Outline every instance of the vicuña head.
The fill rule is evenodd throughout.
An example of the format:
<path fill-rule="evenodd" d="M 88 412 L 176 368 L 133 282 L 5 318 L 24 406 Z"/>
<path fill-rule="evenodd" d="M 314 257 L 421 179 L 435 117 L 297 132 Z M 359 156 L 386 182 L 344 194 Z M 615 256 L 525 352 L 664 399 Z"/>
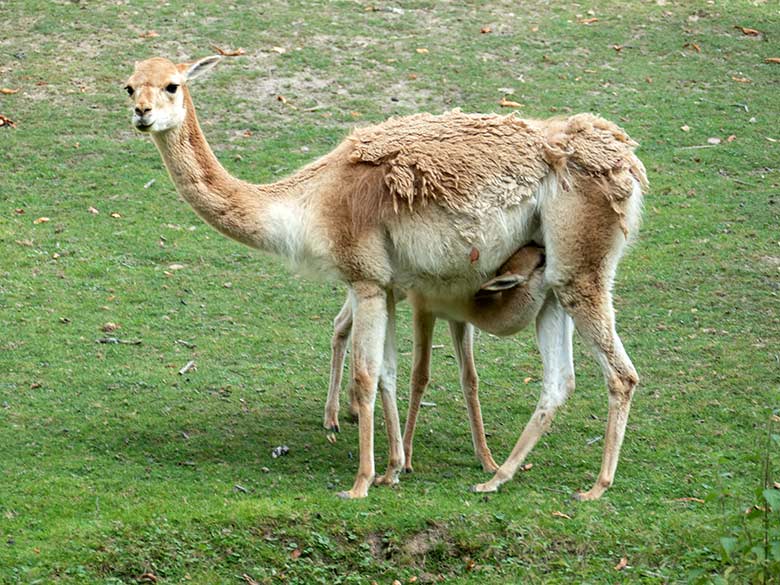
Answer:
<path fill-rule="evenodd" d="M 186 103 L 185 98 L 186 84 L 212 68 L 222 58 L 218 56 L 211 56 L 192 63 L 176 64 L 164 58 L 153 58 L 136 63 L 134 72 L 127 81 L 125 88 L 133 103 L 132 123 L 140 132 L 163 132 L 181 126 L 186 117 Z"/>

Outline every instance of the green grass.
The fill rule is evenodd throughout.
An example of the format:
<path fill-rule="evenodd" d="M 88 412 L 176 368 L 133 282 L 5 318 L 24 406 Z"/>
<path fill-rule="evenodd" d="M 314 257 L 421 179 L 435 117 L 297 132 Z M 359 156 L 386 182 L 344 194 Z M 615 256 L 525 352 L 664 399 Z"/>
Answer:
<path fill-rule="evenodd" d="M 0 131 L 0 583 L 137 583 L 148 572 L 164 583 L 276 583 L 450 582 L 455 583 L 674 583 L 692 580 L 744 583 L 758 575 L 749 555 L 724 557 L 719 539 L 741 533 L 744 509 L 757 502 L 770 410 L 780 407 L 778 284 L 780 280 L 778 102 L 780 67 L 763 61 L 780 55 L 780 13 L 775 2 L 663 2 L 501 3 L 215 2 L 213 3 L 0 1 L 0 87 L 21 91 L 0 97 L 0 112 L 18 124 Z M 433 380 L 418 428 L 414 472 L 395 489 L 373 489 L 365 501 L 340 502 L 334 493 L 350 486 L 356 469 L 357 432 L 349 423 L 332 446 L 320 427 L 327 382 L 330 322 L 343 301 L 343 288 L 293 277 L 277 260 L 254 253 L 212 231 L 176 196 L 153 144 L 131 130 L 123 83 L 134 61 L 158 54 L 185 61 L 210 54 L 212 45 L 246 48 L 247 55 L 224 62 L 192 91 L 206 134 L 229 171 L 252 181 L 272 181 L 335 146 L 353 125 L 420 110 L 496 111 L 507 88 L 524 115 L 540 117 L 589 110 L 617 121 L 639 142 L 651 183 L 641 238 L 622 263 L 615 289 L 619 329 L 641 378 L 614 487 L 598 502 L 575 503 L 569 494 L 592 483 L 600 462 L 606 411 L 605 387 L 592 358 L 577 347 L 577 391 L 530 457 L 533 467 L 491 497 L 476 497 L 465 488 L 484 478 L 472 454 L 465 411 L 444 326 L 437 329 Z M 530 331 L 511 340 L 478 337 L 477 356 L 489 443 L 498 460 L 507 455 L 536 402 L 542 369 Z M 401 386 L 408 377 L 411 345 L 408 307 L 400 308 Z M 122 326 L 114 335 L 142 345 L 98 345 L 108 321 Z M 378 469 L 383 469 L 386 445 L 381 421 L 377 430 Z M 762 30 L 758 39 L 741 34 L 735 24 Z M 283 443 L 290 455 L 273 460 L 270 450 Z M 192 358 L 198 371 L 176 374 Z M 623 556 L 629 567 L 613 569 Z"/>

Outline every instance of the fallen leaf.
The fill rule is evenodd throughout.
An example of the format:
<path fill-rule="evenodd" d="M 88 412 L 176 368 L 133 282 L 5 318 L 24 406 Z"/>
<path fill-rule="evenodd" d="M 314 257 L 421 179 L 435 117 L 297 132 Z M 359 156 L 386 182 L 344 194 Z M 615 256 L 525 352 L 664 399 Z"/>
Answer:
<path fill-rule="evenodd" d="M 271 48 L 271 51 L 279 54 L 283 54 L 286 53 L 286 49 L 282 47 L 276 46 Z"/>
<path fill-rule="evenodd" d="M 734 28 L 741 31 L 744 35 L 751 36 L 759 36 L 763 33 L 755 29 L 744 27 L 735 24 Z"/>
<path fill-rule="evenodd" d="M 680 131 L 681 130 L 684 132 L 688 132 L 690 131 L 690 127 L 688 125 L 684 125 L 680 127 Z"/>
<path fill-rule="evenodd" d="M 770 57 L 772 58 L 767 58 L 765 59 L 765 63 L 771 63 L 780 64 L 780 57 Z"/>
<path fill-rule="evenodd" d="M 610 47 L 613 49 L 617 52 L 619 53 L 624 47 L 624 46 L 616 44 L 615 44 Z"/>
<path fill-rule="evenodd" d="M 25 212 L 26 211 L 22 208 L 17 208 L 13 211 L 18 215 L 23 215 Z"/>
<path fill-rule="evenodd" d="M 526 384 L 530 383 L 532 380 L 532 378 L 531 377 L 527 377 L 523 379 L 523 383 Z"/>
<path fill-rule="evenodd" d="M 138 577 L 137 581 L 146 582 L 157 583 L 158 581 L 158 577 L 152 573 L 150 572 L 146 572 Z"/>
<path fill-rule="evenodd" d="M 627 567 L 628 563 L 628 562 L 626 557 L 622 557 L 619 562 L 615 565 L 614 569 L 617 571 L 621 571 Z"/>
<path fill-rule="evenodd" d="M 18 89 L 0 88 L 0 94 L 9 95 L 15 94 L 19 92 L 20 90 Z"/>
<path fill-rule="evenodd" d="M 531 32 L 538 32 L 539 30 L 539 26 L 534 26 L 530 28 Z"/>
<path fill-rule="evenodd" d="M 426 48 L 417 48 L 416 51 L 419 54 L 428 54 L 429 52 L 430 51 Z"/>
<path fill-rule="evenodd" d="M 140 38 L 154 38 L 159 37 L 159 33 L 153 30 L 150 30 L 139 35 Z"/>
<path fill-rule="evenodd" d="M 418 577 L 416 576 L 412 576 L 408 579 L 408 583 L 415 583 L 418 581 Z"/>
<path fill-rule="evenodd" d="M 88 209 L 88 212 L 95 215 L 99 214 L 99 211 L 95 208 L 90 206 Z"/>
<path fill-rule="evenodd" d="M 109 215 L 113 218 L 120 218 L 122 217 L 119 213 L 115 212 L 113 212 Z"/>
<path fill-rule="evenodd" d="M 653 82 L 653 81 L 652 77 L 649 77 L 649 76 L 645 78 L 645 80 L 647 83 L 652 84 Z"/>
<path fill-rule="evenodd" d="M 697 53 L 701 53 L 701 48 L 698 44 L 689 42 L 686 42 L 683 46 L 683 48 L 689 48 L 697 52 Z"/>
<path fill-rule="evenodd" d="M 707 143 L 712 145 L 716 145 L 721 143 L 721 139 L 717 137 L 711 137 L 707 139 Z"/>
<path fill-rule="evenodd" d="M 736 139 L 736 135 L 735 135 L 731 134 L 733 135 L 728 136 L 726 140 L 728 143 L 732 142 Z"/>
<path fill-rule="evenodd" d="M 488 26 L 485 26 L 480 29 L 480 33 L 483 34 L 487 34 L 492 32 L 492 28 Z"/>
<path fill-rule="evenodd" d="M 770 137 L 765 137 L 767 141 L 774 143 L 778 142 L 778 140 Z"/>
<path fill-rule="evenodd" d="M 780 491 L 780 482 L 773 482 L 773 488 L 775 489 L 779 489 Z"/>
<path fill-rule="evenodd" d="M 599 21 L 599 19 L 595 17 L 591 17 L 593 18 L 588 18 L 580 19 L 579 22 L 580 24 L 589 25 Z"/>
<path fill-rule="evenodd" d="M 522 472 L 526 472 L 533 468 L 533 464 L 531 463 L 526 463 L 521 466 L 520 469 Z"/>
<path fill-rule="evenodd" d="M 498 104 L 502 107 L 514 107 L 516 108 L 523 107 L 523 104 L 513 101 L 506 99 L 506 97 L 502 97 L 499 101 Z"/>
<path fill-rule="evenodd" d="M 0 114 L 0 127 L 5 126 L 9 127 L 14 128 L 16 127 L 16 123 L 2 114 Z"/>
<path fill-rule="evenodd" d="M 168 269 L 173 271 L 180 270 L 184 269 L 184 265 L 176 263 L 168 265 Z"/>
<path fill-rule="evenodd" d="M 703 499 L 692 497 L 684 497 L 682 498 L 677 498 L 673 501 L 684 502 L 705 503 Z"/>
<path fill-rule="evenodd" d="M 242 577 L 247 584 L 250 585 L 260 585 L 260 583 L 247 574 L 243 574 Z"/>
<path fill-rule="evenodd" d="M 573 519 L 568 515 L 559 511 L 554 511 L 551 516 L 563 518 L 569 520 Z"/>
<path fill-rule="evenodd" d="M 50 221 L 50 218 L 46 217 L 39 217 L 32 222 L 35 224 L 39 224 L 46 223 Z"/>
<path fill-rule="evenodd" d="M 238 56 L 245 54 L 247 52 L 243 48 L 239 48 L 234 50 L 226 50 L 216 45 L 211 44 L 212 48 L 217 51 L 219 55 L 231 57 Z"/>
<path fill-rule="evenodd" d="M 732 76 L 732 80 L 739 83 L 751 83 L 751 81 L 749 78 L 743 77 Z"/>
<path fill-rule="evenodd" d="M 468 559 L 465 567 L 466 571 L 472 571 L 476 566 L 476 562 L 472 559 Z"/>
<path fill-rule="evenodd" d="M 101 330 L 104 332 L 109 333 L 117 330 L 120 329 L 120 325 L 116 323 L 112 322 L 107 322 L 101 326 Z"/>
<path fill-rule="evenodd" d="M 293 550 L 290 555 L 292 559 L 298 559 L 301 555 L 302 554 L 301 550 L 296 548 L 296 549 Z"/>

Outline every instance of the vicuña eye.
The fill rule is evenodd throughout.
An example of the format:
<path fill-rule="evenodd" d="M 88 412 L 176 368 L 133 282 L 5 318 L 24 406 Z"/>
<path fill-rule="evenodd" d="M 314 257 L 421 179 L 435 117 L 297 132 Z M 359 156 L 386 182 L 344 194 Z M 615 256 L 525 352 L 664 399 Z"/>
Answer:
<path fill-rule="evenodd" d="M 134 89 L 130 86 L 129 85 L 125 87 L 125 89 L 130 97 L 131 96 L 134 94 Z"/>
<path fill-rule="evenodd" d="M 178 84 L 172 84 L 174 83 L 167 85 L 165 89 L 166 91 L 172 94 L 175 94 L 179 86 Z"/>

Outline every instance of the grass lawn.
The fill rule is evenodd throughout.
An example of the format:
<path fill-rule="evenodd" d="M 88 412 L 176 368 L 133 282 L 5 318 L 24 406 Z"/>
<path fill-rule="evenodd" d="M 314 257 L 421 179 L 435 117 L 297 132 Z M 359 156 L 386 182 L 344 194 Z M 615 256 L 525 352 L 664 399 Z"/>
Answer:
<path fill-rule="evenodd" d="M 780 64 L 765 61 L 780 56 L 780 6 L 771 1 L 515 2 L 170 2 L 0 0 L 0 97 L 0 113 L 17 125 L 0 125 L 0 583 L 203 583 L 615 583 L 780 583 L 780 508 L 774 482 L 780 480 L 780 422 L 780 129 Z M 335 445 L 320 426 L 327 385 L 331 320 L 343 301 L 343 287 L 296 277 L 275 259 L 255 253 L 209 229 L 177 195 L 150 139 L 133 131 L 123 83 L 135 61 L 160 54 L 182 62 L 211 54 L 214 46 L 246 50 L 197 82 L 192 92 L 206 136 L 229 171 L 253 182 L 273 181 L 334 147 L 353 126 L 421 110 L 509 111 L 497 104 L 502 97 L 521 104 L 520 114 L 535 118 L 590 110 L 618 122 L 637 141 L 651 181 L 641 238 L 621 264 L 615 289 L 619 331 L 641 377 L 614 486 L 599 502 L 576 503 L 571 492 L 590 487 L 599 468 L 607 407 L 605 386 L 594 361 L 576 341 L 577 390 L 528 460 L 534 466 L 489 498 L 468 493 L 467 487 L 486 478 L 474 457 L 455 362 L 444 325 L 437 328 L 433 375 L 417 432 L 414 472 L 395 489 L 375 488 L 364 501 L 340 501 L 334 494 L 350 487 L 357 467 L 357 427 L 345 423 Z M 529 330 L 507 341 L 480 334 L 476 349 L 488 443 L 499 462 L 507 456 L 536 403 L 542 367 Z M 399 307 L 400 387 L 408 381 L 411 344 L 408 306 Z M 378 411 L 377 469 L 385 467 L 386 443 Z M 277 445 L 289 445 L 289 455 L 271 458 Z M 141 344 L 100 344 L 106 336 Z M 761 564 L 765 538 L 773 560 Z M 198 369 L 178 375 L 190 359 Z"/>

